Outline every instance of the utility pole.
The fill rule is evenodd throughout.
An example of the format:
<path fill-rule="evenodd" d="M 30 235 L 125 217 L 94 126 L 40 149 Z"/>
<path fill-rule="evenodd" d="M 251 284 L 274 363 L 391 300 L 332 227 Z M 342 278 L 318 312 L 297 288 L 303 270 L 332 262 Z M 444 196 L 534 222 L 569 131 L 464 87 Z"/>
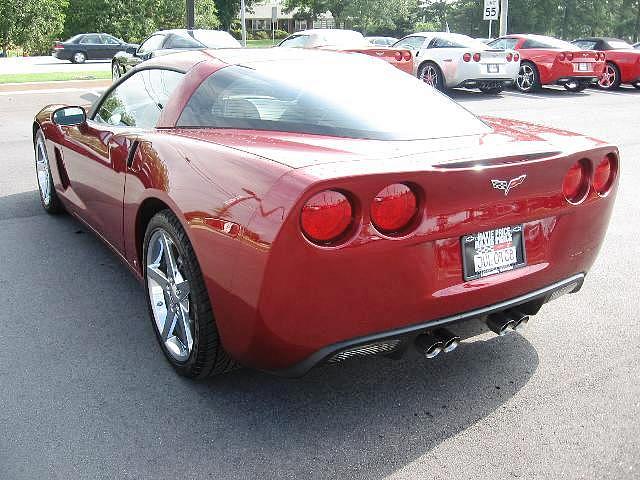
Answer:
<path fill-rule="evenodd" d="M 500 31 L 499 33 L 501 37 L 507 34 L 508 22 L 507 24 L 508 14 L 508 6 L 509 0 L 501 0 L 500 17 Z"/>
<path fill-rule="evenodd" d="M 242 44 L 245 48 L 247 39 L 246 37 L 247 31 L 246 33 L 245 6 L 245 0 L 241 0 L 241 24 L 242 40 Z"/>
<path fill-rule="evenodd" d="M 193 30 L 195 26 L 195 0 L 186 0 L 187 29 L 189 30 Z"/>

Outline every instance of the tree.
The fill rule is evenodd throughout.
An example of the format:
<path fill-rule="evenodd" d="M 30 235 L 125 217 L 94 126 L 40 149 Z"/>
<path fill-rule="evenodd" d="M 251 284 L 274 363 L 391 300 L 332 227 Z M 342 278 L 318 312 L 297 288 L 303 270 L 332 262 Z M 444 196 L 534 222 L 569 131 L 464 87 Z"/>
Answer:
<path fill-rule="evenodd" d="M 51 48 L 52 40 L 62 32 L 65 17 L 64 13 L 68 5 L 68 0 L 3 0 L 0 4 L 0 38 L 3 53 L 6 55 L 10 45 L 22 46 L 28 53 L 35 54 L 48 53 Z"/>
<path fill-rule="evenodd" d="M 214 0 L 215 6 L 216 7 L 221 29 L 228 31 L 230 30 L 232 23 L 239 15 L 241 2 L 238 0 Z M 246 7 L 250 7 L 251 3 L 251 0 L 246 0 L 245 3 Z M 196 0 L 196 8 L 198 8 L 198 2 L 203 0 Z"/>

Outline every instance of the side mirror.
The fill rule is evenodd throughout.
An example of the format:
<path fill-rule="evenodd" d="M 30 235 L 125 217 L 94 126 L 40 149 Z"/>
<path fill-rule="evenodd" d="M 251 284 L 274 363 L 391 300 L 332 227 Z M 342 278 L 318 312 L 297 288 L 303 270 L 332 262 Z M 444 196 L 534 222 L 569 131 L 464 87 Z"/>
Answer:
<path fill-rule="evenodd" d="M 63 107 L 54 111 L 52 116 L 52 120 L 55 124 L 63 126 L 75 126 L 83 124 L 86 122 L 86 113 L 83 107 Z"/>
<path fill-rule="evenodd" d="M 136 54 L 139 47 L 139 45 L 135 45 L 129 45 L 125 50 L 126 53 L 129 54 L 134 55 Z"/>

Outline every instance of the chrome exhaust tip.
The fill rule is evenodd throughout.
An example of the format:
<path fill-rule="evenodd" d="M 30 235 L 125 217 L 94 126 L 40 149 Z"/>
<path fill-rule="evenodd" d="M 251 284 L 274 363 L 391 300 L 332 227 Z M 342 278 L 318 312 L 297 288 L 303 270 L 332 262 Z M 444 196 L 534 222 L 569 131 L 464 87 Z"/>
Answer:
<path fill-rule="evenodd" d="M 516 310 L 510 312 L 511 316 L 515 319 L 514 330 L 519 332 L 523 331 L 526 327 L 529 321 L 530 317 L 528 315 Z"/>
<path fill-rule="evenodd" d="M 455 350 L 459 345 L 460 337 L 452 332 L 445 328 L 440 328 L 434 331 L 434 335 L 442 341 L 443 345 L 443 352 L 449 353 Z"/>
<path fill-rule="evenodd" d="M 419 352 L 423 354 L 428 359 L 434 358 L 440 354 L 443 350 L 445 346 L 443 342 L 437 337 L 433 335 L 429 334 L 422 334 L 415 338 L 415 345 Z"/>
<path fill-rule="evenodd" d="M 498 312 L 487 316 L 486 323 L 490 330 L 500 336 L 504 336 L 505 335 L 515 328 L 516 321 L 514 319 L 502 312 Z"/>

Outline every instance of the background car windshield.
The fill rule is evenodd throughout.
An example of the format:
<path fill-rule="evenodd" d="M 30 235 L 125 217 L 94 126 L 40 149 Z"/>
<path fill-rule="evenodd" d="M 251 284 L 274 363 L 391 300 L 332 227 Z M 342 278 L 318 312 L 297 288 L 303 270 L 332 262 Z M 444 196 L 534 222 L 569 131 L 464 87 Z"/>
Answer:
<path fill-rule="evenodd" d="M 634 47 L 630 44 L 624 41 L 620 40 L 609 40 L 608 43 L 612 49 L 630 49 Z"/>
<path fill-rule="evenodd" d="M 191 35 L 199 42 L 209 48 L 240 48 L 241 44 L 228 33 L 223 31 L 201 30 L 195 30 L 189 33 Z"/>
<path fill-rule="evenodd" d="M 458 35 L 452 34 L 447 36 L 435 37 L 430 47 L 433 48 L 468 48 L 478 50 L 485 50 L 488 48 L 486 44 L 476 39 L 471 38 L 464 35 Z"/>
<path fill-rule="evenodd" d="M 346 30 L 342 31 L 330 31 L 319 33 L 314 35 L 313 46 L 318 47 L 323 46 L 327 46 L 347 48 L 355 48 L 368 46 L 368 43 L 364 37 L 358 32 Z"/>
<path fill-rule="evenodd" d="M 345 59 L 302 62 L 266 62 L 259 65 L 259 70 L 238 66 L 225 67 L 210 76 L 194 93 L 182 113 L 176 126 L 189 127 L 233 128 L 305 133 L 343 137 L 385 140 L 410 140 L 462 136 L 488 132 L 489 128 L 469 112 L 448 98 L 417 79 L 379 60 L 364 56 L 344 55 Z"/>
<path fill-rule="evenodd" d="M 527 39 L 523 45 L 523 48 L 546 48 L 559 49 L 573 51 L 580 49 L 575 45 L 568 42 L 550 37 L 538 36 L 532 36 Z"/>

